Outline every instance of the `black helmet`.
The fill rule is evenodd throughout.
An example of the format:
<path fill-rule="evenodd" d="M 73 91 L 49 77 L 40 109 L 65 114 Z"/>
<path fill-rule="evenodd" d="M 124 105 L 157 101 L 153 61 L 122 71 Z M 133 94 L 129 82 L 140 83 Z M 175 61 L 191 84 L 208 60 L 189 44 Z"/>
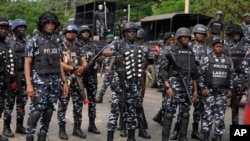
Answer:
<path fill-rule="evenodd" d="M 9 24 L 8 20 L 4 17 L 0 17 L 0 26 L 7 26 L 5 27 L 9 28 Z"/>
<path fill-rule="evenodd" d="M 68 32 L 73 32 L 77 34 L 78 34 L 78 27 L 77 26 L 73 24 L 70 24 L 66 26 L 63 30 L 63 34 L 66 34 Z"/>
<path fill-rule="evenodd" d="M 123 32 L 127 31 L 128 30 L 137 30 L 135 31 L 139 30 L 139 28 L 138 24 L 137 24 L 133 22 L 128 22 L 127 24 L 126 22 L 123 28 Z"/>
<path fill-rule="evenodd" d="M 221 14 L 219 15 L 223 15 L 223 12 L 221 10 L 217 10 L 216 13 L 216 15 Z"/>
<path fill-rule="evenodd" d="M 141 27 L 137 32 L 137 38 L 144 38 L 145 36 L 145 32 Z"/>
<path fill-rule="evenodd" d="M 176 32 L 175 37 L 177 40 L 179 37 L 186 36 L 187 36 L 191 38 L 191 32 L 188 28 L 184 27 L 179 27 L 181 28 L 178 28 Z"/>
<path fill-rule="evenodd" d="M 12 20 L 11 29 L 13 31 L 19 26 L 25 26 L 26 29 L 27 27 L 27 25 L 25 20 L 21 19 L 15 19 L 13 22 Z"/>
<path fill-rule="evenodd" d="M 48 11 L 47 11 L 43 13 L 42 13 L 39 18 L 37 24 L 37 28 L 40 32 L 46 22 L 52 21 L 55 25 L 55 29 L 56 29 L 60 26 L 60 22 L 58 20 L 57 16 L 55 14 Z"/>
<path fill-rule="evenodd" d="M 163 39 L 164 41 L 170 38 L 174 38 L 174 33 L 172 32 L 166 32 L 163 37 Z"/>
<path fill-rule="evenodd" d="M 81 35 L 83 31 L 88 31 L 90 35 L 91 38 L 92 34 L 92 31 L 89 26 L 85 25 L 84 25 L 80 27 L 79 30 L 78 36 L 82 36 Z"/>
<path fill-rule="evenodd" d="M 237 33 L 240 34 L 241 38 L 243 37 L 243 32 L 241 26 L 236 24 L 234 24 L 232 25 L 227 28 L 226 35 L 231 38 L 232 37 Z"/>
<path fill-rule="evenodd" d="M 201 24 L 196 24 L 193 29 L 192 32 L 195 33 L 207 34 L 207 27 L 205 25 Z"/>

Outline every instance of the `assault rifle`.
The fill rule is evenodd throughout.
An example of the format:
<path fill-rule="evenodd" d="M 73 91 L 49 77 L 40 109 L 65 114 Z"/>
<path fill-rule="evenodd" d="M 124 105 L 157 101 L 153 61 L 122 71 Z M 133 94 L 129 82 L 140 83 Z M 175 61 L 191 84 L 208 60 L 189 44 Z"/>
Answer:
<path fill-rule="evenodd" d="M 167 56 L 167 57 L 171 63 L 177 70 L 177 72 L 179 76 L 182 80 L 182 82 L 184 86 L 185 90 L 187 94 L 187 99 L 188 97 L 189 104 L 192 104 L 192 102 L 189 90 L 188 89 L 186 82 L 182 73 L 181 67 L 177 65 L 176 60 L 175 62 L 174 54 L 173 56 L 172 51 L 169 51 L 168 55 Z"/>
<path fill-rule="evenodd" d="M 88 63 L 85 69 L 84 68 L 85 72 L 89 70 L 91 66 L 93 66 L 97 58 L 102 55 L 103 51 L 108 47 L 106 46 L 104 47 L 91 59 Z"/>

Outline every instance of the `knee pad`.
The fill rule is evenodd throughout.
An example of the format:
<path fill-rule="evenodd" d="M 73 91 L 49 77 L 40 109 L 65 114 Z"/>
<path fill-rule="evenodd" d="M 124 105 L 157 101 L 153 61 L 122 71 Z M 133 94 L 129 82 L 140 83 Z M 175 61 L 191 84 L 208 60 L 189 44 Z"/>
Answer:
<path fill-rule="evenodd" d="M 171 113 L 166 113 L 165 118 L 169 120 L 173 119 L 173 114 Z"/>
<path fill-rule="evenodd" d="M 182 115 L 183 118 L 188 119 L 190 115 L 188 112 L 183 112 Z"/>

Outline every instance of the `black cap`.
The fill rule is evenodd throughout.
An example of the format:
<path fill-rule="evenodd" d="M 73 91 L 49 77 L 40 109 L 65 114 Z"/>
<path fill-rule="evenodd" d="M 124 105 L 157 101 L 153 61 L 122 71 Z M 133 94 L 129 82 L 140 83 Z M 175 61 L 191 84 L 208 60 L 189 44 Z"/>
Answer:
<path fill-rule="evenodd" d="M 0 17 L 0 26 L 9 26 L 9 24 L 8 20 L 4 17 Z"/>
<path fill-rule="evenodd" d="M 219 43 L 224 44 L 224 42 L 218 38 L 214 40 L 213 39 L 212 46 L 214 46 L 214 45 Z"/>
<path fill-rule="evenodd" d="M 167 32 L 165 33 L 163 38 L 165 39 L 163 40 L 166 40 L 170 38 L 174 38 L 175 36 L 173 32 Z"/>

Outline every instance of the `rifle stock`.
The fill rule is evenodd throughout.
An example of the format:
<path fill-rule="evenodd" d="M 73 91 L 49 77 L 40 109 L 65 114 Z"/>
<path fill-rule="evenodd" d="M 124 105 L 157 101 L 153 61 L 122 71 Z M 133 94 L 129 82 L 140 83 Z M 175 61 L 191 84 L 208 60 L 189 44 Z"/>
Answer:
<path fill-rule="evenodd" d="M 182 73 L 181 67 L 178 66 L 175 60 L 174 56 L 170 50 L 167 56 L 167 57 L 172 64 L 177 70 L 178 74 L 182 81 L 184 87 L 187 94 L 187 99 L 188 97 L 189 104 L 192 104 L 192 102 L 189 90 L 188 89 L 187 85 Z"/>

